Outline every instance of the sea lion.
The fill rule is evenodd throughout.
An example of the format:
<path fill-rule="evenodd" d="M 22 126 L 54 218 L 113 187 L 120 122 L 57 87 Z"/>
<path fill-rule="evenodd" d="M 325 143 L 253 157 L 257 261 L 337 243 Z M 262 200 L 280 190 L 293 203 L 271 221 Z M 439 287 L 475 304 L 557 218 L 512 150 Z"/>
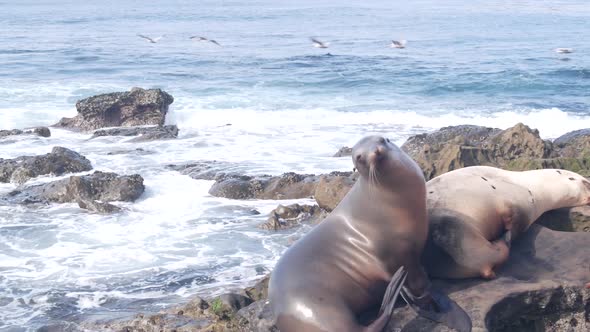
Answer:
<path fill-rule="evenodd" d="M 459 278 L 482 277 L 488 279 L 495 277 L 494 268 L 502 264 L 508 259 L 510 243 L 526 230 L 546 211 L 559 208 L 586 205 L 590 203 L 590 182 L 582 176 L 569 170 L 549 169 L 516 172 L 485 166 L 474 166 L 455 170 L 441 175 L 427 182 L 427 202 L 430 226 L 429 237 L 423 256 L 423 262 L 430 276 L 448 278 Z"/>
<path fill-rule="evenodd" d="M 362 139 L 353 147 L 352 156 L 354 165 L 360 176 L 348 193 L 326 219 L 290 247 L 278 261 L 269 281 L 269 300 L 278 327 L 282 332 L 303 331 L 382 331 L 388 323 L 397 296 L 400 292 L 414 304 L 426 311 L 439 302 L 434 302 L 429 291 L 429 280 L 420 262 L 421 253 L 428 233 L 425 182 L 421 169 L 410 157 L 387 139 L 377 136 L 370 136 Z M 379 307 L 381 303 L 380 317 L 366 327 L 357 318 L 362 314 Z M 460 313 L 457 320 L 465 331 L 471 329 L 471 320 L 453 305 L 451 311 Z M 402 288 L 407 273 L 406 288 Z"/>

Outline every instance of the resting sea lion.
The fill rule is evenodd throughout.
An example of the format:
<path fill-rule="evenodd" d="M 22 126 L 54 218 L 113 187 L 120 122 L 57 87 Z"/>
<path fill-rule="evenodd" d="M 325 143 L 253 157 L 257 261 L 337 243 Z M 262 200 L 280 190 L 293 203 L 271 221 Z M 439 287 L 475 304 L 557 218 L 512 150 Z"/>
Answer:
<path fill-rule="evenodd" d="M 495 278 L 494 268 L 505 262 L 509 254 L 510 242 L 515 239 L 546 211 L 559 208 L 586 205 L 590 203 L 590 182 L 579 174 L 567 170 L 549 169 L 515 172 L 484 166 L 474 166 L 455 170 L 441 175 L 427 182 L 427 202 L 430 226 L 429 239 L 423 255 L 423 262 L 431 276 L 447 278 L 467 278 L 472 277 Z"/>
<path fill-rule="evenodd" d="M 288 249 L 279 260 L 271 276 L 269 287 L 269 299 L 278 327 L 282 332 L 305 331 L 382 331 L 388 323 L 396 297 L 400 292 L 415 305 L 428 309 L 433 303 L 429 290 L 430 283 L 420 262 L 421 253 L 428 233 L 428 223 L 426 213 L 426 197 L 424 177 L 418 165 L 400 149 L 388 140 L 378 136 L 369 136 L 361 140 L 353 147 L 352 156 L 354 165 L 361 175 L 345 197 L 326 219 Z M 378 307 L 381 303 L 380 316 L 367 327 L 358 320 L 360 315 Z M 470 330 L 471 322 L 464 312 L 453 307 L 453 314 L 458 313 L 453 321 L 462 326 L 464 330 Z M 407 272 L 406 289 L 402 290 L 403 280 Z"/>

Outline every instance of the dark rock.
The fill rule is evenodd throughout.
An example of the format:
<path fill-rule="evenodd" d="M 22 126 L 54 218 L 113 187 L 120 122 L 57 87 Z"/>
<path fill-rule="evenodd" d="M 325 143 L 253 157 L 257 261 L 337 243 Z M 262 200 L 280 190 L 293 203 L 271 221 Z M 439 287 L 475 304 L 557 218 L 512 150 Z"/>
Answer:
<path fill-rule="evenodd" d="M 340 148 L 338 152 L 337 153 L 332 156 L 334 157 L 342 157 L 351 156 L 352 154 L 352 148 L 348 147 L 345 146 L 345 147 Z"/>
<path fill-rule="evenodd" d="M 118 92 L 99 95 L 80 100 L 76 104 L 78 115 L 72 118 L 63 118 L 53 126 L 79 130 L 92 130 L 106 127 L 156 125 L 163 125 L 168 108 L 173 101 L 173 97 L 167 93 L 159 89 L 152 89 L 146 90 L 139 88 L 134 88 L 127 92 Z"/>
<path fill-rule="evenodd" d="M 121 208 L 109 203 L 103 202 L 99 202 L 95 200 L 80 198 L 77 202 L 80 208 L 85 209 L 97 213 L 104 214 L 108 214 L 121 211 Z"/>
<path fill-rule="evenodd" d="M 402 145 L 402 149 L 411 156 L 420 154 L 423 150 L 427 149 L 436 151 L 440 150 L 445 143 L 450 142 L 458 142 L 458 144 L 468 146 L 479 146 L 487 139 L 501 132 L 501 129 L 470 125 L 460 125 L 458 126 L 450 126 L 441 128 L 438 130 L 431 133 L 420 134 L 411 137 Z"/>
<path fill-rule="evenodd" d="M 238 325 L 243 327 L 244 331 L 259 332 L 279 332 L 278 328 L 275 325 L 275 321 L 270 303 L 266 300 L 260 300 L 244 308 L 237 312 L 238 321 Z"/>
<path fill-rule="evenodd" d="M 305 205 L 293 204 L 286 206 L 280 205 L 271 212 L 267 221 L 259 226 L 259 228 L 270 230 L 276 230 L 292 228 L 303 223 L 317 224 L 327 216 L 327 212 L 316 205 Z"/>
<path fill-rule="evenodd" d="M 72 176 L 68 178 L 48 183 L 15 190 L 9 193 L 4 199 L 13 203 L 24 204 L 56 202 L 60 203 L 73 202 L 78 202 L 78 200 L 97 200 L 102 202 L 121 201 L 133 201 L 140 197 L 144 190 L 143 179 L 140 175 L 134 175 L 120 176 L 114 173 L 108 173 L 97 171 L 92 174 L 81 176 Z"/>
<path fill-rule="evenodd" d="M 541 216 L 536 222 L 536 223 L 557 231 L 580 232 L 590 232 L 590 206 L 578 206 L 580 207 L 566 208 L 548 211 Z"/>
<path fill-rule="evenodd" d="M 270 273 L 263 278 L 261 280 L 257 281 L 255 285 L 251 287 L 246 288 L 244 291 L 247 296 L 254 301 L 258 301 L 260 300 L 267 299 L 268 297 L 268 286 L 270 278 Z"/>
<path fill-rule="evenodd" d="M 50 174 L 58 176 L 68 173 L 73 173 L 87 171 L 92 169 L 90 161 L 83 156 L 71 150 L 61 147 L 54 147 L 51 153 L 38 156 L 25 156 L 7 160 L 0 159 L 0 182 L 11 182 L 21 184 L 32 178 L 42 175 Z"/>
<path fill-rule="evenodd" d="M 103 129 L 95 131 L 90 139 L 106 136 L 140 136 L 128 141 L 131 142 L 139 142 L 163 139 L 173 139 L 178 137 L 178 127 L 175 125 L 167 125 L 165 126 L 139 127 L 123 127 L 107 129 Z"/>
<path fill-rule="evenodd" d="M 554 145 L 556 148 L 558 155 L 565 158 L 576 158 L 584 160 L 586 162 L 588 162 L 590 158 L 590 129 L 583 129 L 574 131 L 561 136 L 554 141 Z"/>
<path fill-rule="evenodd" d="M 247 306 L 253 302 L 249 297 L 239 294 L 231 293 L 227 293 L 219 296 L 210 301 L 209 302 L 209 310 L 221 319 L 229 319 L 233 317 L 233 315 L 241 309 Z"/>
<path fill-rule="evenodd" d="M 581 137 L 590 136 L 590 128 L 585 128 L 587 129 L 574 130 L 576 131 L 569 132 L 557 138 L 553 141 L 553 144 L 558 147 L 563 147 L 569 144 L 573 144 L 571 143 L 576 139 Z"/>
<path fill-rule="evenodd" d="M 314 197 L 319 206 L 326 211 L 332 211 L 339 203 L 353 186 L 358 176 L 358 172 L 350 173 L 352 172 L 335 172 L 320 176 L 314 193 Z"/>
<path fill-rule="evenodd" d="M 218 197 L 223 197 L 233 199 L 271 199 L 275 200 L 286 199 L 294 199 L 310 197 L 313 195 L 318 178 L 314 175 L 304 175 L 293 173 L 285 173 L 280 176 L 244 176 L 226 175 L 221 180 L 217 180 L 209 190 L 209 194 Z"/>
<path fill-rule="evenodd" d="M 17 129 L 9 130 L 0 130 L 0 138 L 9 136 L 20 135 L 31 134 L 46 138 L 51 136 L 51 133 L 48 127 L 34 127 L 29 129 L 21 130 Z"/>

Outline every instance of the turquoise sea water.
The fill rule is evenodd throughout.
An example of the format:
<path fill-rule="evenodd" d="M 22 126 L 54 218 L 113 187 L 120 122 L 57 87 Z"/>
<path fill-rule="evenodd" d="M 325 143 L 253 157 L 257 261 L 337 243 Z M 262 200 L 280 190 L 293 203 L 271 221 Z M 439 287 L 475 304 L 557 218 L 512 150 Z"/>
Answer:
<path fill-rule="evenodd" d="M 89 157 L 96 169 L 141 174 L 146 180 L 147 191 L 136 204 L 121 204 L 127 211 L 115 216 L 93 216 L 70 204 L 31 208 L 0 205 L 0 331 L 33 330 L 41 326 L 142 310 L 153 310 L 195 294 L 211 294 L 252 281 L 260 268 L 271 269 L 292 235 L 305 230 L 271 234 L 255 227 L 279 201 L 227 201 L 207 195 L 211 182 L 193 180 L 165 168 L 166 164 L 197 160 L 220 160 L 234 163 L 239 170 L 249 174 L 295 172 L 317 173 L 351 169 L 350 160 L 329 157 L 343 145 L 353 145 L 363 134 L 383 133 L 400 144 L 410 135 L 449 125 L 468 123 L 506 128 L 520 121 L 539 129 L 544 138 L 554 138 L 570 130 L 590 127 L 590 4 L 583 0 L 555 1 L 304 1 L 162 1 L 0 0 L 0 130 L 55 123 L 60 117 L 75 115 L 75 101 L 99 93 L 127 90 L 134 86 L 164 89 L 176 98 L 167 121 L 180 126 L 179 140 L 133 144 L 117 137 L 87 141 L 89 134 L 53 130 L 53 137 L 45 140 L 20 138 L 0 145 L 0 158 L 46 153 L 55 145 L 70 147 Z M 151 153 L 143 155 L 107 153 L 139 147 Z M 407 39 L 407 49 L 389 49 L 390 39 Z M 312 48 L 311 36 L 330 43 L 328 50 Z M 222 46 L 189 40 L 195 34 L 217 40 Z M 136 35 L 164 36 L 157 44 L 150 44 Z M 574 54 L 558 54 L 553 50 L 559 47 L 574 48 Z M 257 208 L 261 216 L 244 215 L 244 208 Z M 0 184 L 0 195 L 15 188 L 13 184 Z M 44 176 L 38 182 L 54 180 Z"/>

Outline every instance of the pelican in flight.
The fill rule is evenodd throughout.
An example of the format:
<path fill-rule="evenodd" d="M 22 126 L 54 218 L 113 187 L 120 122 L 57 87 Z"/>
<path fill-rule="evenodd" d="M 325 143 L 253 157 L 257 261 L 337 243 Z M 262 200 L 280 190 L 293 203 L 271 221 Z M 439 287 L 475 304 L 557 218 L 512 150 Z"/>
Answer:
<path fill-rule="evenodd" d="M 310 38 L 313 43 L 313 46 L 317 48 L 328 48 L 329 43 L 325 43 L 318 40 L 314 38 Z"/>
<path fill-rule="evenodd" d="M 392 48 L 397 48 L 401 49 L 405 48 L 405 46 L 407 42 L 406 40 L 399 40 L 401 41 L 392 40 L 390 46 Z"/>
<path fill-rule="evenodd" d="M 147 40 L 148 42 L 152 43 L 156 43 L 161 39 L 165 36 L 164 35 L 154 38 L 149 37 L 141 34 L 136 35 L 142 38 Z"/>

